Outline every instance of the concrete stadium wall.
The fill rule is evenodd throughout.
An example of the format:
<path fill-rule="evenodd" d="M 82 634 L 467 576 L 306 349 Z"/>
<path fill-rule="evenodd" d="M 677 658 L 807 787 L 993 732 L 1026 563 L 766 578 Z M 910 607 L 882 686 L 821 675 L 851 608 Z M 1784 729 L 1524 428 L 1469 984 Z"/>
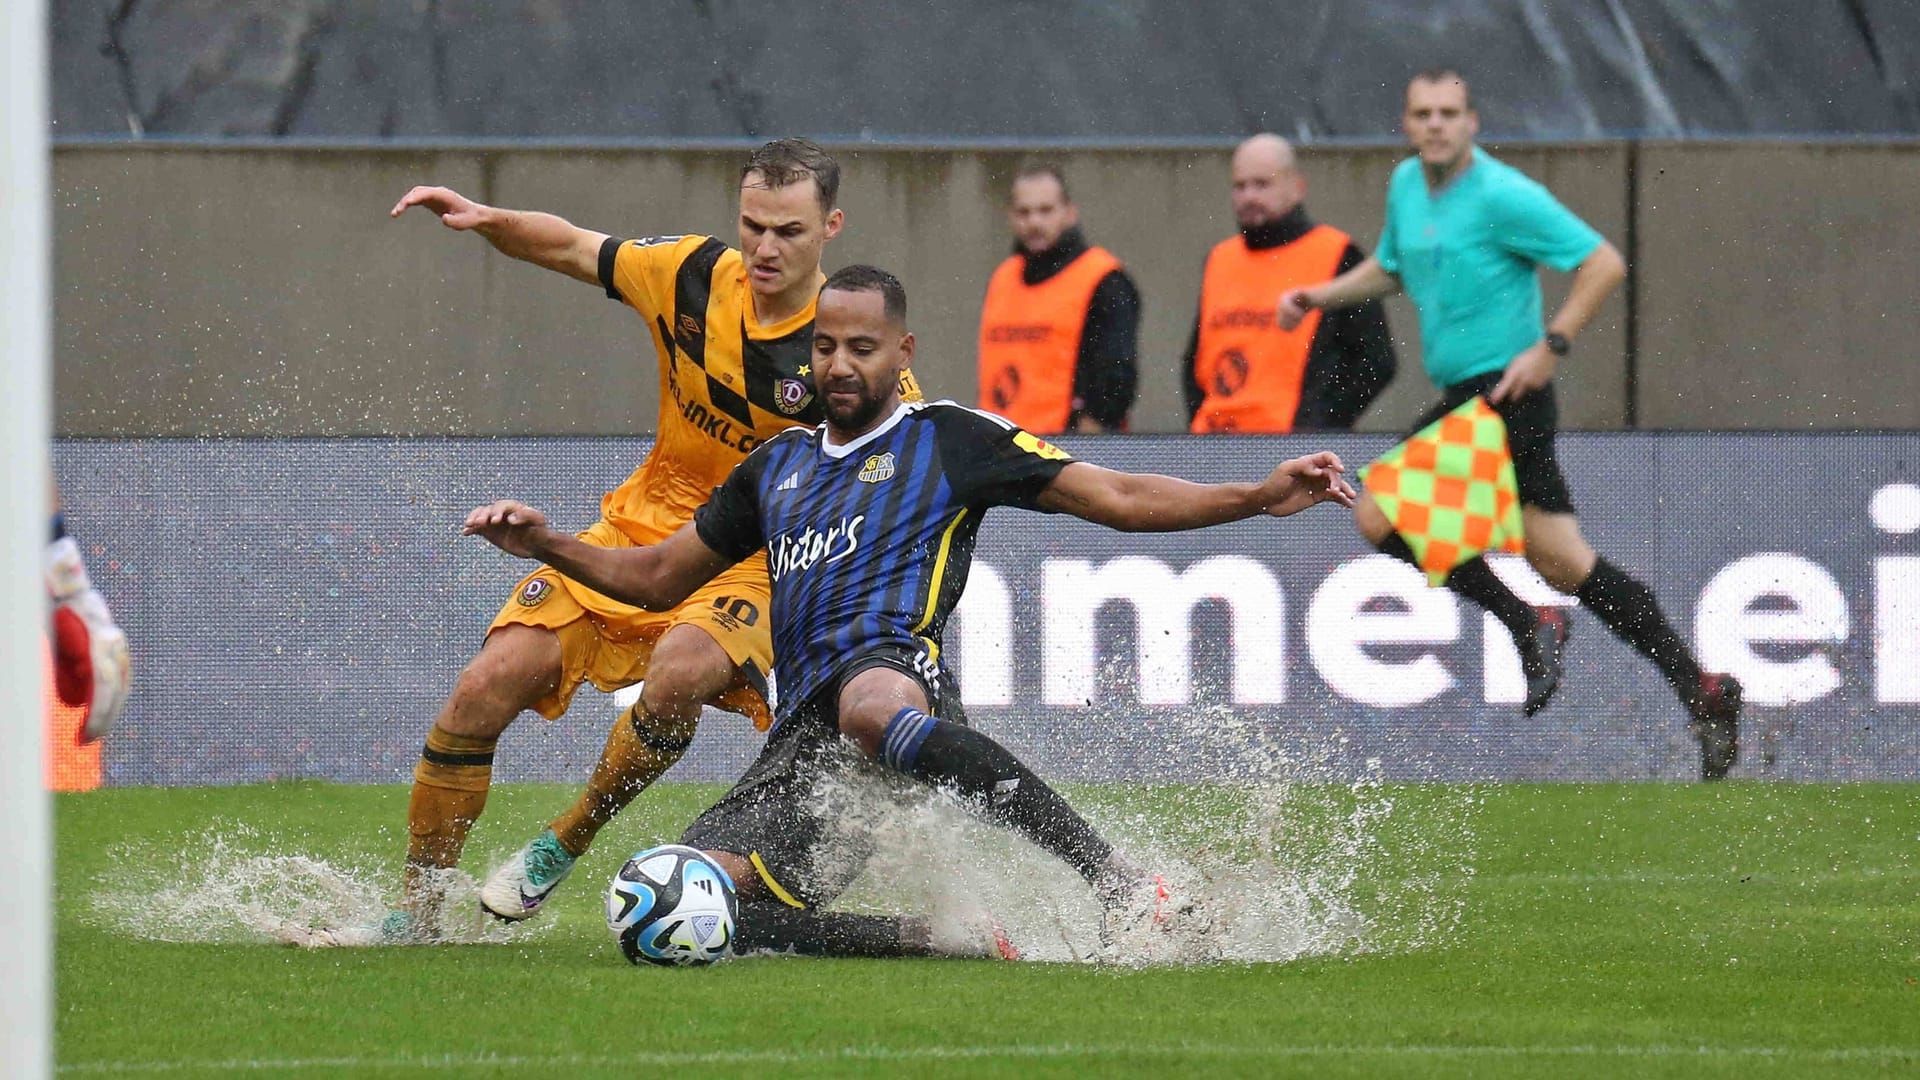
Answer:
<path fill-rule="evenodd" d="M 1639 158 L 1640 250 L 1639 314 L 1641 423 L 1652 427 L 1817 429 L 1910 428 L 1920 424 L 1920 368 L 1913 355 L 1920 332 L 1920 306 L 1914 303 L 1920 260 L 1920 146 L 1909 144 L 1704 144 L 1643 146 Z"/>
<path fill-rule="evenodd" d="M 588 288 L 513 262 L 421 215 L 391 223 L 385 212 L 412 183 L 442 183 L 494 204 L 551 210 L 586 226 L 629 236 L 702 230 L 731 238 L 738 150 L 269 148 L 108 143 L 56 149 L 56 429 L 66 435 L 627 434 L 651 430 L 659 399 L 646 337 L 630 312 Z M 1623 249 L 1637 236 L 1636 334 L 1627 333 L 1628 297 L 1616 295 L 1561 370 L 1568 427 L 1831 429 L 1920 426 L 1920 369 L 1904 353 L 1920 322 L 1909 295 L 1920 255 L 1907 239 L 1920 224 L 1920 144 L 1611 144 L 1496 147 L 1503 157 L 1545 183 Z M 848 231 L 829 248 L 829 266 L 869 260 L 903 273 L 922 347 L 919 373 L 932 395 L 972 399 L 974 322 L 986 278 L 1009 244 L 1000 210 L 1011 170 L 1042 155 L 1065 165 L 1090 236 L 1127 260 L 1145 296 L 1139 431 L 1183 428 L 1178 374 L 1206 249 L 1231 232 L 1224 148 L 1029 152 L 866 147 L 842 150 Z M 1308 149 L 1309 211 L 1371 246 L 1378 233 L 1385 179 L 1401 151 L 1386 147 Z M 1389 310 L 1402 345 L 1402 376 L 1363 424 L 1369 431 L 1398 429 L 1429 400 L 1411 307 L 1397 299 Z M 1549 276 L 1549 303 L 1563 293 L 1565 277 Z"/>

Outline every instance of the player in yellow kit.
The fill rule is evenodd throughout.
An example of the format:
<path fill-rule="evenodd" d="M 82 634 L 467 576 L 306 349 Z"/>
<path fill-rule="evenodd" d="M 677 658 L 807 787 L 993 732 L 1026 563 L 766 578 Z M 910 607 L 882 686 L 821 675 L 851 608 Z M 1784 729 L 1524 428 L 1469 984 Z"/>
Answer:
<path fill-rule="evenodd" d="M 452 229 L 477 232 L 503 253 L 598 286 L 639 313 L 651 337 L 659 369 L 661 408 L 654 447 L 640 467 L 602 501 L 602 517 L 581 538 L 609 548 L 657 543 L 682 525 L 754 445 L 791 426 L 818 423 L 821 413 L 809 368 L 822 247 L 842 228 L 836 161 L 813 143 L 785 138 L 759 148 L 741 170 L 738 251 L 711 237 L 695 235 L 623 240 L 575 226 L 553 215 L 483 206 L 443 187 L 414 187 L 392 210 L 393 217 L 422 206 Z M 537 911 L 607 821 L 683 755 L 705 703 L 742 714 L 767 727 L 766 673 L 771 670 L 767 570 L 761 554 L 719 577 L 671 613 L 651 613 L 619 603 L 547 569 L 528 576 L 516 586 L 426 737 L 410 800 L 405 899 L 378 933 L 378 940 L 430 940 L 437 901 L 431 871 L 456 865 L 470 828 L 484 809 L 496 741 L 523 709 L 560 717 L 583 680 L 607 691 L 644 682 L 641 698 L 613 727 L 595 771 L 578 801 L 482 885 L 481 905 L 496 916 L 517 921 Z M 310 944 L 352 944 L 326 933 Z"/>

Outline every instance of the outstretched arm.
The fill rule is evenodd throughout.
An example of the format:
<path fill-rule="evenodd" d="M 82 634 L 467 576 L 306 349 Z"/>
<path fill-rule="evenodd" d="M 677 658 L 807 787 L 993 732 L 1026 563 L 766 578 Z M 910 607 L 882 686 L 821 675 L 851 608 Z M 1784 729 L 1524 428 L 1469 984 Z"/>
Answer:
<path fill-rule="evenodd" d="M 1289 290 L 1281 296 L 1278 307 L 1278 322 L 1282 330 L 1291 330 L 1303 320 L 1307 312 L 1315 308 L 1341 308 L 1392 295 L 1400 290 L 1400 280 L 1381 266 L 1377 258 L 1370 256 L 1354 268 L 1319 286 Z"/>
<path fill-rule="evenodd" d="M 607 235 L 577 227 L 555 215 L 540 212 L 508 210 L 477 203 L 446 187 L 417 186 L 404 195 L 390 212 L 390 217 L 399 218 L 409 207 L 422 206 L 438 216 L 444 225 L 458 231 L 476 231 L 504 254 L 564 274 L 591 285 L 599 283 L 598 269 L 599 251 Z"/>
<path fill-rule="evenodd" d="M 547 527 L 543 513 L 519 503 L 505 499 L 476 509 L 465 518 L 463 535 L 478 535 L 510 554 L 540 560 L 572 578 L 612 598 L 652 611 L 670 610 L 735 562 L 710 549 L 698 536 L 693 525 L 683 526 L 659 544 L 619 549 L 597 547 Z"/>
<path fill-rule="evenodd" d="M 1281 463 L 1264 481 L 1252 483 L 1201 484 L 1161 475 L 1116 472 L 1080 461 L 1066 465 L 1034 501 L 1040 508 L 1069 514 L 1126 532 L 1175 531 L 1195 529 L 1260 515 L 1286 516 L 1328 500 L 1353 507 L 1356 493 L 1344 477 L 1344 465 L 1335 454 L 1325 451 Z"/>

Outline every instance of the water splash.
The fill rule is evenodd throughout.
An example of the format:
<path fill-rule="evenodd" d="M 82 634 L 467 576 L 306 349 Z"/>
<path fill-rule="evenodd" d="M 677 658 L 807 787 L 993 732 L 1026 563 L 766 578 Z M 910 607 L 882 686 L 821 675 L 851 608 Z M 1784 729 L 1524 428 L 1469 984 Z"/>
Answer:
<path fill-rule="evenodd" d="M 1224 960 L 1277 963 L 1310 956 L 1421 950 L 1447 942 L 1465 918 L 1464 885 L 1473 875 L 1475 794 L 1469 788 L 1427 788 L 1415 800 L 1382 781 L 1379 762 L 1352 763 L 1337 732 L 1315 742 L 1285 745 L 1267 726 L 1227 705 L 1193 710 L 1182 737 L 1209 750 L 1209 774 L 1187 783 L 1143 783 L 1067 789 L 1071 799 L 1121 851 L 1207 905 L 1216 922 L 1215 942 Z M 1104 955 L 1099 939 L 1101 910 L 1088 886 L 1060 861 L 980 818 L 951 798 L 870 766 L 837 778 L 812 793 L 827 817 L 845 829 L 819 855 L 829 868 L 838 859 L 853 883 L 834 907 L 925 916 L 944 940 L 977 938 L 984 913 L 991 913 L 1030 959 L 1063 962 L 1132 958 Z M 117 849 L 114 864 L 174 867 L 140 905 L 128 905 L 118 880 L 104 873 L 88 899 L 91 921 L 132 937 L 165 942 L 254 943 L 287 939 L 289 929 L 376 927 L 389 911 L 394 875 L 387 859 L 325 859 L 246 824 L 221 822 L 190 839 Z M 438 942 L 463 943 L 519 942 L 557 925 L 551 917 L 508 926 L 480 914 L 475 880 L 454 869 L 435 882 L 440 898 Z"/>
<path fill-rule="evenodd" d="M 1259 723 L 1226 706 L 1196 710 L 1189 722 L 1220 763 L 1213 778 L 1195 783 L 1118 786 L 1074 792 L 1081 811 L 1126 855 L 1205 903 L 1215 922 L 1214 942 L 1224 960 L 1273 963 L 1317 955 L 1409 951 L 1439 946 L 1457 930 L 1464 916 L 1464 882 L 1472 876 L 1474 796 L 1467 788 L 1428 789 L 1415 801 L 1383 782 L 1379 761 L 1363 762 L 1356 779 L 1337 734 L 1314 746 L 1287 748 Z M 1061 862 L 979 819 L 948 796 L 900 784 L 868 770 L 858 770 L 815 791 L 852 838 L 831 842 L 827 859 L 864 860 L 864 868 L 837 907 L 931 915 L 939 932 L 962 935 L 983 909 L 991 912 L 1030 959 L 1146 963 L 1143 957 L 1103 953 L 1099 940 L 1100 910 L 1089 887 Z"/>
<path fill-rule="evenodd" d="M 102 874 L 87 899 L 91 922 L 135 939 L 178 943 L 297 943 L 313 930 L 347 931 L 350 944 L 376 944 L 369 934 L 392 911 L 393 870 L 389 864 L 359 865 L 295 852 L 296 846 L 242 823 L 214 823 L 195 838 L 167 845 L 164 854 L 151 845 L 124 845 L 111 852 L 115 865 L 171 866 L 139 904 L 129 905 L 117 874 Z M 475 880 L 459 870 L 447 870 L 428 883 L 438 898 L 436 943 L 502 943 L 522 939 L 539 929 L 498 923 L 479 912 Z"/>

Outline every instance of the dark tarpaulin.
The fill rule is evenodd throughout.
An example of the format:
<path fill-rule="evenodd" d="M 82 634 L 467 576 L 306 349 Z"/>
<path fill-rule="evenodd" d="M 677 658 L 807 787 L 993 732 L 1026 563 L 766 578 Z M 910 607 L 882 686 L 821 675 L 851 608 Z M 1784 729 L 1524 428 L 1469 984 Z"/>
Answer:
<path fill-rule="evenodd" d="M 51 0 L 54 134 L 345 137 L 751 138 L 791 133 L 867 138 L 1208 139 L 1269 129 L 1302 139 L 1392 136 L 1407 74 L 1440 63 L 1466 71 L 1488 132 L 1509 137 L 1909 134 L 1919 131 L 1920 4 L 1909 0 L 1312 0 L 1288 4 L 1155 0 L 977 0 L 969 4 L 714 0 L 557 0 L 507 5 L 451 0 Z"/>

